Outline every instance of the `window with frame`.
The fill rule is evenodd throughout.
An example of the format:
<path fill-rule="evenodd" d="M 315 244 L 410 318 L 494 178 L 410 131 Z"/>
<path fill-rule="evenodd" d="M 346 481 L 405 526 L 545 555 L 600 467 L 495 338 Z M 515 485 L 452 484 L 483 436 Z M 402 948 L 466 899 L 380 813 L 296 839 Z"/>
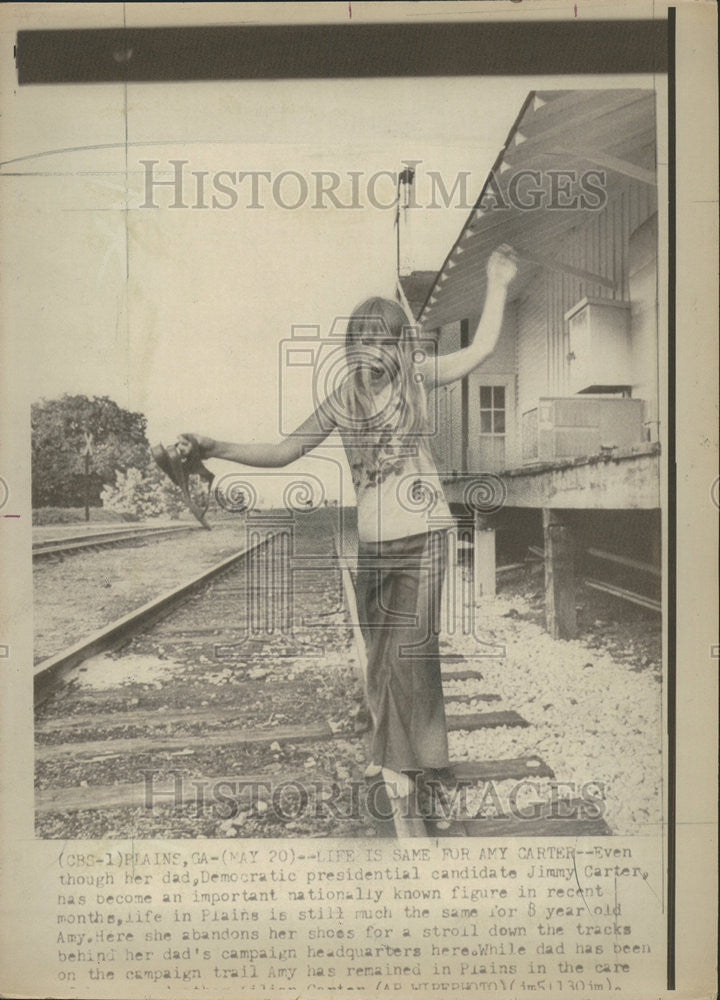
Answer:
<path fill-rule="evenodd" d="M 506 428 L 506 394 L 504 385 L 497 386 L 481 386 L 479 390 L 480 394 L 480 435 L 504 435 Z"/>

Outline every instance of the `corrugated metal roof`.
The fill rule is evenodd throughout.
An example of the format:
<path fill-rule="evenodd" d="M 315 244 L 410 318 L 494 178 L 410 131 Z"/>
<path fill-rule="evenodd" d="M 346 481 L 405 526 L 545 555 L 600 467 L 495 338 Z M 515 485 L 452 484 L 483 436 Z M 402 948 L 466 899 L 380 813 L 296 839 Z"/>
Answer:
<path fill-rule="evenodd" d="M 655 184 L 655 91 L 636 89 L 610 90 L 534 91 L 529 94 L 486 181 L 479 198 L 437 276 L 419 316 L 426 329 L 441 326 L 478 312 L 484 299 L 485 267 L 490 253 L 502 243 L 510 243 L 521 256 L 520 274 L 515 286 L 516 295 L 537 267 L 558 265 L 563 235 L 597 213 L 601 195 L 588 188 L 587 170 L 604 170 L 606 194 L 628 183 Z"/>

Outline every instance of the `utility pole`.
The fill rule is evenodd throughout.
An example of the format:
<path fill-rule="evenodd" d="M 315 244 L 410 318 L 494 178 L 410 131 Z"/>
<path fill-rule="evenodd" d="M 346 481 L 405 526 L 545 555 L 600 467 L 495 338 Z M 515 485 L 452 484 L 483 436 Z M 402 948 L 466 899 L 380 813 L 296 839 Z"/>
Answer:
<path fill-rule="evenodd" d="M 396 241 L 397 273 L 398 277 L 405 276 L 410 273 L 411 269 L 410 263 L 412 250 L 410 234 L 409 217 L 408 213 L 413 203 L 413 187 L 415 175 L 415 169 L 406 165 L 399 175 L 396 214 Z"/>
<path fill-rule="evenodd" d="M 92 454 L 93 434 L 84 429 L 85 445 L 82 453 L 84 460 L 84 487 L 85 509 L 85 521 L 89 522 L 90 518 L 89 503 L 90 479 L 90 463 Z"/>

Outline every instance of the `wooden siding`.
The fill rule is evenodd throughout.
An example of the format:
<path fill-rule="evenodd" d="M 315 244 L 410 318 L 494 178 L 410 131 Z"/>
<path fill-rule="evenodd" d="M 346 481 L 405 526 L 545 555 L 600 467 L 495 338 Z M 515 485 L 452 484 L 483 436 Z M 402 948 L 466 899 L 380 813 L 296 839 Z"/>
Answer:
<path fill-rule="evenodd" d="M 441 475 L 461 471 L 463 450 L 462 431 L 461 386 L 458 382 L 429 393 L 428 403 L 430 423 L 435 423 L 435 431 L 431 440 L 431 446 L 438 470 Z M 449 325 L 441 330 L 439 340 L 439 354 L 451 353 L 460 349 L 460 321 Z"/>
<path fill-rule="evenodd" d="M 519 408 L 521 414 L 534 407 L 539 396 L 568 394 L 568 325 L 564 318 L 566 312 L 585 296 L 628 302 L 631 297 L 629 254 L 631 237 L 656 211 L 656 192 L 646 185 L 630 183 L 610 201 L 603 212 L 569 233 L 553 253 L 557 260 L 612 280 L 614 289 L 566 274 L 539 269 L 525 287 L 519 307 L 519 344 L 518 348 Z M 634 360 L 639 346 L 635 330 L 631 330 L 632 369 L 628 374 L 628 382 L 650 394 L 650 410 L 657 411 L 656 360 L 650 372 L 637 370 L 643 366 Z M 642 265 L 655 269 L 657 252 L 653 246 L 651 258 L 646 257 Z M 642 324 L 651 324 L 656 337 L 657 317 L 647 317 L 648 302 Z M 646 328 L 644 335 L 643 357 L 648 357 Z"/>
<path fill-rule="evenodd" d="M 575 169 L 579 175 L 593 164 L 606 163 L 606 201 L 601 208 L 552 209 L 489 208 L 478 201 L 442 268 L 421 317 L 426 326 L 440 327 L 439 348 L 442 353 L 459 348 L 459 321 L 468 319 L 471 330 L 476 326 L 485 289 L 485 265 L 494 248 L 505 242 L 515 246 L 520 256 L 520 266 L 501 339 L 494 354 L 467 379 L 469 471 L 483 471 L 495 441 L 478 442 L 480 385 L 506 386 L 506 468 L 516 469 L 534 457 L 521 433 L 523 423 L 530 435 L 533 419 L 525 417 L 537 408 L 539 397 L 566 397 L 582 386 L 571 384 L 569 330 L 565 315 L 584 298 L 629 302 L 629 361 L 609 381 L 631 387 L 631 396 L 644 402 L 643 427 L 636 430 L 644 442 L 658 441 L 657 190 L 655 183 L 655 95 L 650 91 L 554 92 L 535 96 L 506 142 L 496 179 L 505 192 L 515 169 L 531 167 L 541 172 Z M 459 390 L 445 389 L 442 411 L 449 427 L 439 427 L 438 451 L 441 473 L 461 469 L 462 442 L 456 441 L 463 425 Z M 654 506 L 657 492 L 656 462 L 642 465 L 642 497 L 627 500 L 627 506 Z M 567 506 L 585 505 L 581 496 Z"/>
<path fill-rule="evenodd" d="M 525 282 L 519 298 L 509 303 L 505 325 L 495 353 L 469 377 L 469 424 L 471 469 L 479 417 L 475 403 L 479 385 L 506 384 L 508 388 L 506 455 L 508 468 L 520 463 L 524 449 L 521 434 L 523 415 L 536 407 L 539 397 L 568 395 L 568 325 L 563 316 L 584 296 L 631 302 L 631 368 L 627 378 L 634 396 L 646 400 L 646 439 L 657 440 L 658 389 L 657 378 L 657 320 L 655 300 L 657 255 L 655 216 L 657 207 L 654 188 L 630 181 L 608 202 L 605 209 L 562 237 L 552 249 L 553 256 L 559 261 L 612 280 L 614 288 L 539 267 Z M 435 451 L 444 471 L 461 470 L 461 425 L 460 394 L 446 389 L 438 409 L 439 425 Z M 460 348 L 460 322 L 442 327 L 439 340 L 441 354 Z M 477 310 L 469 316 L 471 332 L 480 318 Z M 510 385 L 513 373 L 517 381 Z"/>
<path fill-rule="evenodd" d="M 468 453 L 468 466 L 470 470 L 477 470 L 497 472 L 520 461 L 517 410 L 517 374 L 518 366 L 517 305 L 514 301 L 507 306 L 502 330 L 495 350 L 486 361 L 468 377 L 469 391 L 469 407 L 468 422 L 469 430 Z M 502 385 L 505 389 L 505 414 L 506 424 L 503 461 L 492 461 L 487 458 L 487 449 L 480 449 L 481 438 L 479 396 L 481 386 L 493 386 Z M 480 317 L 476 314 L 470 321 L 470 331 L 475 329 Z M 482 452 L 485 456 L 483 460 L 478 459 Z"/>
<path fill-rule="evenodd" d="M 483 292 L 485 264 L 492 250 L 504 241 L 549 260 L 557 257 L 555 248 L 564 246 L 567 234 L 585 224 L 595 225 L 605 211 L 598 211 L 583 195 L 582 177 L 589 168 L 604 171 L 606 190 L 611 199 L 631 182 L 646 189 L 645 195 L 654 198 L 655 144 L 655 94 L 650 90 L 567 91 L 543 92 L 525 104 L 521 117 L 514 125 L 503 148 L 502 156 L 441 269 L 420 318 L 426 326 L 443 326 L 467 316 Z M 510 184 L 518 171 L 538 171 L 546 196 L 551 171 L 557 170 L 573 172 L 571 207 L 566 208 L 544 201 L 544 207 L 524 209 L 510 196 Z M 533 269 L 523 262 L 519 284 L 524 282 Z M 504 191 L 498 204 L 496 191 Z"/>
<path fill-rule="evenodd" d="M 480 431 L 479 390 L 482 385 L 504 385 L 506 389 L 506 424 L 505 459 L 514 463 L 519 460 L 519 442 L 517 414 L 517 311 L 514 303 L 509 303 L 496 349 L 486 362 L 468 376 L 467 456 L 469 469 L 477 468 L 478 436 Z M 433 438 L 433 451 L 440 472 L 463 472 L 462 452 L 463 448 L 462 434 L 461 383 L 459 382 L 430 394 L 429 404 L 437 422 L 437 432 Z M 450 324 L 441 330 L 439 340 L 439 354 L 450 353 L 460 348 L 460 322 Z M 478 312 L 469 317 L 469 329 L 471 338 L 481 316 Z M 500 471 L 506 463 L 498 462 L 492 468 L 488 465 L 485 471 Z"/>
<path fill-rule="evenodd" d="M 548 290 L 546 286 L 545 275 L 538 273 L 528 285 L 522 298 L 518 304 L 518 395 L 517 406 L 520 419 L 524 413 L 536 407 L 538 398 L 546 393 L 548 381 Z"/>
<path fill-rule="evenodd" d="M 631 328 L 632 394 L 645 402 L 644 422 L 646 440 L 659 441 L 659 402 L 660 392 L 658 360 L 657 271 L 657 215 L 652 215 L 631 234 L 629 244 L 629 294 L 631 305 Z"/>

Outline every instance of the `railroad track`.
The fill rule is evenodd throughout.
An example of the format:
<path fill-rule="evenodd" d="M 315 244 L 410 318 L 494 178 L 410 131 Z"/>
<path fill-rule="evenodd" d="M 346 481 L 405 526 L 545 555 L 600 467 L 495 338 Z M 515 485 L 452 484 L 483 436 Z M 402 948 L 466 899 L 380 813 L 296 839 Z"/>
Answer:
<path fill-rule="evenodd" d="M 65 538 L 33 542 L 32 551 L 33 561 L 68 555 L 74 552 L 85 551 L 152 538 L 168 536 L 195 530 L 197 526 L 193 524 L 165 527 L 150 527 L 119 529 L 81 534 Z"/>
<path fill-rule="evenodd" d="M 658 614 L 662 614 L 662 603 L 657 594 L 660 585 L 661 571 L 660 567 L 648 562 L 630 558 L 620 553 L 608 551 L 592 547 L 580 548 L 580 569 L 577 579 L 589 588 L 611 596 L 619 600 L 643 607 Z M 543 548 L 536 546 L 529 546 L 526 561 L 504 567 L 498 567 L 498 572 L 527 568 L 534 562 L 542 563 L 545 554 Z M 629 578 L 634 581 L 634 590 L 624 585 Z M 598 578 L 598 573 L 602 573 L 602 578 Z"/>
<path fill-rule="evenodd" d="M 395 824 L 381 795 L 363 780 L 368 738 L 353 728 L 353 707 L 360 705 L 363 656 L 354 601 L 351 564 L 338 555 L 331 511 L 300 515 L 286 525 L 248 528 L 248 547 L 205 573 L 36 668 L 36 806 L 38 835 L 54 837 L 339 836 L 404 835 L 402 821 Z M 425 829 L 428 836 L 589 835 L 609 832 L 603 821 L 565 807 L 561 816 L 547 803 L 532 816 L 475 816 L 454 810 L 451 816 L 425 815 Z M 452 732 L 529 724 L 483 685 L 482 670 L 442 641 L 443 682 L 472 681 L 472 691 L 446 694 L 448 727 Z M 488 782 L 553 780 L 553 772 L 539 757 L 455 763 L 460 790 Z"/>

